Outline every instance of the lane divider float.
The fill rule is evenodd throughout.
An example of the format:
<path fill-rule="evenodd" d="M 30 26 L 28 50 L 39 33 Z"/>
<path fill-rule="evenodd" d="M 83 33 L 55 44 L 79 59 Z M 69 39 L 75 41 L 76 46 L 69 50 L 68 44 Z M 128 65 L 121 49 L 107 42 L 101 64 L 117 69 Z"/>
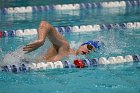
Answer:
<path fill-rule="evenodd" d="M 77 59 L 73 61 L 75 62 L 65 61 L 49 62 L 32 63 L 25 61 L 27 62 L 22 62 L 17 64 L 7 65 L 0 67 L 0 71 L 7 72 L 17 73 L 20 72 L 26 72 L 34 70 L 36 71 L 37 70 L 55 69 L 58 68 L 56 69 L 61 68 L 78 68 L 93 67 L 101 65 L 116 64 L 131 63 L 136 63 L 140 62 L 140 55 L 136 54 L 137 55 L 128 55 L 124 56 L 110 57 L 106 58 L 106 57 L 97 58 L 89 59 Z"/>
<path fill-rule="evenodd" d="M 67 4 L 59 5 L 61 4 L 56 5 L 52 5 L 40 6 L 34 6 L 20 7 L 16 7 L 2 8 L 0 9 L 0 13 L 4 14 L 11 13 L 27 13 L 41 11 L 56 10 L 71 10 L 84 9 L 99 8 L 108 8 L 112 7 L 110 8 L 115 7 L 126 7 L 135 6 L 139 6 L 140 4 L 140 0 L 132 0 L 128 1 L 117 1 L 111 2 L 113 1 L 109 2 L 100 2 L 94 3 L 96 2 L 91 3 L 87 3 L 75 4 Z"/>
<path fill-rule="evenodd" d="M 81 32 L 96 31 L 106 31 L 112 29 L 140 29 L 140 22 L 136 22 L 132 23 L 133 22 L 130 22 L 126 23 L 121 23 L 117 24 L 119 23 L 112 24 L 108 24 L 94 25 L 89 25 L 73 26 L 69 26 L 55 27 L 57 31 L 61 32 L 59 33 L 70 32 Z M 17 29 L 19 30 L 4 31 L 0 31 L 0 37 L 4 37 L 19 36 L 23 36 L 32 35 L 36 35 L 37 33 L 37 29 L 25 29 L 21 30 L 23 29 Z"/>

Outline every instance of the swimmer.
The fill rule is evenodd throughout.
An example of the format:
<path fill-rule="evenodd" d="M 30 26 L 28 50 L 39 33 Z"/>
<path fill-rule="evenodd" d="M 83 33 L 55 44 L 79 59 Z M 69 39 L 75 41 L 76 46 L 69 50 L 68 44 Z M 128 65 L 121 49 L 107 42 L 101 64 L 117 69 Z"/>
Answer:
<path fill-rule="evenodd" d="M 91 53 L 89 52 L 96 51 L 94 50 L 98 48 L 101 46 L 97 43 L 100 41 L 88 41 L 82 44 L 81 45 L 77 50 L 75 50 L 71 49 L 69 44 L 67 40 L 57 31 L 56 30 L 53 26 L 46 21 L 41 21 L 41 22 L 38 29 L 38 36 L 37 40 L 36 40 L 33 42 L 29 44 L 24 47 L 23 48 L 23 52 L 24 50 L 27 54 L 28 53 L 35 50 L 44 44 L 45 42 L 46 36 L 49 39 L 52 44 L 52 47 L 48 49 L 49 50 L 45 53 L 47 54 L 42 55 L 41 61 L 42 60 L 46 60 L 44 61 L 51 62 L 49 61 L 54 62 L 60 60 L 64 57 L 70 55 L 68 54 L 79 55 L 79 54 L 84 55 Z"/>

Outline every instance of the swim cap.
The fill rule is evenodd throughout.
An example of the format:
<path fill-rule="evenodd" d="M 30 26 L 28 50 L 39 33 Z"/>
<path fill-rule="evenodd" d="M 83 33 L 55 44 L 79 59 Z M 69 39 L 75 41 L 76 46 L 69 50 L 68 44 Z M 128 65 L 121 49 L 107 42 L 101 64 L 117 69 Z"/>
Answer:
<path fill-rule="evenodd" d="M 81 45 L 81 46 L 84 45 L 88 44 L 91 45 L 97 49 L 99 49 L 101 46 L 102 45 L 100 41 L 88 41 L 82 44 Z"/>

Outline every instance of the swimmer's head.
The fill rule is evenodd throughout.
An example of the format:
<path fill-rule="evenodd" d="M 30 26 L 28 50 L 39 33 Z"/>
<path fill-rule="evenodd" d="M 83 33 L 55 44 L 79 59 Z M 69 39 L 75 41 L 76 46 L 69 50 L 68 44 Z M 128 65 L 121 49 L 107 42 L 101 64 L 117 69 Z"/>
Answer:
<path fill-rule="evenodd" d="M 86 41 L 88 42 L 83 42 L 85 43 L 81 44 L 81 46 L 85 45 L 89 45 L 94 48 L 97 49 L 99 49 L 101 46 L 100 41 Z"/>
<path fill-rule="evenodd" d="M 84 42 L 83 45 L 82 43 L 78 50 L 78 53 L 83 54 L 81 55 L 88 54 L 92 51 L 96 52 L 95 51 L 96 49 L 100 49 L 101 46 L 100 41 L 86 41 L 88 42 Z"/>

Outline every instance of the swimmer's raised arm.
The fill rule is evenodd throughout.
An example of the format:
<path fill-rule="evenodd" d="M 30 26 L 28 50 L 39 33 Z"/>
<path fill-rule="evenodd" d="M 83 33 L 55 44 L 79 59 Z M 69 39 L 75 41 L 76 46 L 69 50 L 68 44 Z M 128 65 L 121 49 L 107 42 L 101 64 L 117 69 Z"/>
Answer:
<path fill-rule="evenodd" d="M 41 21 L 41 22 L 38 29 L 38 40 L 44 43 L 45 41 L 46 36 L 52 31 L 54 31 L 55 28 L 47 22 L 45 21 Z"/>
<path fill-rule="evenodd" d="M 47 22 L 45 21 L 41 21 L 41 22 L 37 31 L 38 31 L 38 36 L 37 40 L 36 40 L 33 42 L 27 45 L 23 48 L 23 51 L 31 52 L 31 51 L 35 50 L 44 44 L 45 40 L 47 35 L 53 33 L 51 32 L 56 32 L 55 28 Z"/>

